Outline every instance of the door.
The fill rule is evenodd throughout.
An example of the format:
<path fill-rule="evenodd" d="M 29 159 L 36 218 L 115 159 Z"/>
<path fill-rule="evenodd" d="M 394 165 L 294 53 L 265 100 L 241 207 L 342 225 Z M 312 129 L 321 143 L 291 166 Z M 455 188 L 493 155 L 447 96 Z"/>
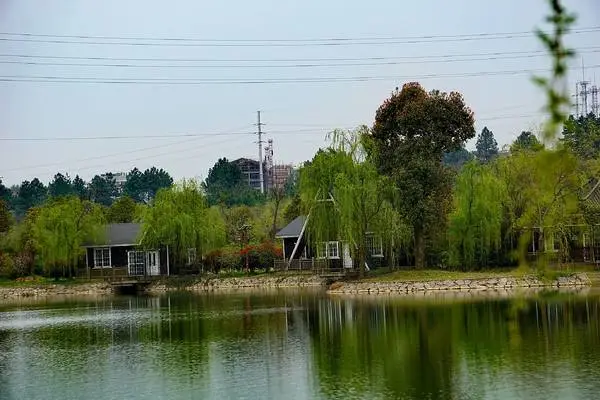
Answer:
<path fill-rule="evenodd" d="M 147 260 L 146 264 L 147 268 L 147 275 L 151 275 L 151 276 L 160 274 L 159 255 L 159 251 L 149 251 L 145 254 L 147 254 Z"/>

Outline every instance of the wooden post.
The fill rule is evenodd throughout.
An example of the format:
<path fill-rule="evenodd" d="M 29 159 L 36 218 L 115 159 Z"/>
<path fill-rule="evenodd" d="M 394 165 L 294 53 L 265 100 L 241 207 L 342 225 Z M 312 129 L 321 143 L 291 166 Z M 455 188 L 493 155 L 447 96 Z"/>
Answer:
<path fill-rule="evenodd" d="M 169 248 L 167 244 L 166 249 L 166 260 L 167 276 L 170 276 L 170 269 L 169 252 Z"/>

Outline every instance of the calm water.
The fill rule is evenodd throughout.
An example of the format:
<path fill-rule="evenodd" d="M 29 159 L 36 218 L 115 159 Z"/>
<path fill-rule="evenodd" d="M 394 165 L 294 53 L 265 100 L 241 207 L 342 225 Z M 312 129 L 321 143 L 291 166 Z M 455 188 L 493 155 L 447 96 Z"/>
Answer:
<path fill-rule="evenodd" d="M 113 298 L 94 301 L 50 302 L 0 305 L 0 399 L 355 399 L 481 399 L 600 399 L 600 295 L 553 294 L 508 300 L 456 301 L 421 301 L 399 298 L 331 298 L 317 292 L 284 292 L 261 294 L 253 293 L 226 295 L 172 295 L 167 297 Z"/>

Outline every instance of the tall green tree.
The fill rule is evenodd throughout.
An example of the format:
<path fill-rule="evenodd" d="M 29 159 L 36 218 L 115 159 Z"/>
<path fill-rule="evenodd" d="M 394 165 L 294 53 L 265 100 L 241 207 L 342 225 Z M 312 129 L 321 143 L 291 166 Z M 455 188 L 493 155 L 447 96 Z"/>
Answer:
<path fill-rule="evenodd" d="M 9 209 L 8 203 L 2 199 L 0 199 L 0 241 L 2 238 L 2 236 L 8 232 L 14 221 Z"/>
<path fill-rule="evenodd" d="M 305 209 L 310 210 L 309 229 L 314 242 L 333 240 L 340 240 L 349 246 L 351 252 L 358 262 L 360 274 L 364 275 L 367 256 L 367 235 L 372 234 L 383 237 L 389 235 L 390 231 L 389 219 L 382 218 L 384 205 L 390 196 L 388 180 L 379 174 L 375 165 L 367 158 L 365 147 L 369 147 L 370 133 L 366 126 L 362 126 L 352 131 L 334 130 L 332 144 L 330 148 L 317 154 L 309 165 L 302 170 L 300 185 L 301 198 Z"/>
<path fill-rule="evenodd" d="M 74 192 L 73 186 L 68 174 L 64 175 L 61 173 L 57 173 L 49 184 L 48 189 L 49 195 L 52 197 L 63 197 L 72 195 Z"/>
<path fill-rule="evenodd" d="M 204 189 L 206 192 L 210 204 L 225 203 L 230 196 L 231 198 L 231 193 L 240 187 L 242 183 L 242 174 L 239 167 L 225 158 L 222 158 L 217 161 L 213 167 L 209 169 L 208 175 L 203 185 Z"/>
<path fill-rule="evenodd" d="M 72 183 L 73 193 L 82 200 L 87 199 L 88 199 L 88 192 L 85 181 L 78 175 L 74 178 Z"/>
<path fill-rule="evenodd" d="M 493 132 L 486 127 L 484 127 L 481 133 L 477 138 L 476 147 L 476 156 L 479 161 L 483 163 L 487 163 L 497 156 L 499 152 L 498 145 L 494 137 Z"/>
<path fill-rule="evenodd" d="M 448 236 L 450 248 L 450 263 L 455 266 L 471 269 L 488 265 L 490 253 L 501 249 L 503 205 L 505 194 L 502 182 L 489 167 L 471 162 L 464 167 L 458 177 L 454 190 L 454 207 L 449 219 L 449 231 Z"/>
<path fill-rule="evenodd" d="M 151 206 L 147 208 L 143 217 L 142 236 L 142 245 L 153 248 L 163 245 L 168 245 L 172 254 L 179 263 L 185 263 L 187 256 L 187 250 L 193 248 L 200 257 L 211 251 L 220 247 L 225 243 L 225 225 L 219 210 L 209 207 L 200 185 L 194 181 L 185 181 L 167 189 L 163 189 L 159 191 Z"/>
<path fill-rule="evenodd" d="M 530 131 L 522 131 L 520 135 L 517 138 L 512 144 L 510 148 L 510 152 L 525 151 L 534 152 L 542 150 L 544 147 L 537 137 Z"/>
<path fill-rule="evenodd" d="M 16 201 L 16 207 L 18 215 L 22 216 L 31 208 L 42 204 L 46 201 L 48 194 L 47 187 L 37 178 L 35 178 L 31 181 L 23 181 L 18 190 Z"/>
<path fill-rule="evenodd" d="M 0 180 L 0 198 L 8 203 L 10 203 L 10 199 L 11 201 L 12 194 L 9 188 L 6 187 L 3 183 L 1 177 Z"/>
<path fill-rule="evenodd" d="M 76 197 L 68 197 L 53 201 L 39 208 L 38 213 L 33 223 L 32 235 L 34 240 L 37 257 L 45 272 L 50 275 L 72 276 L 80 258 L 84 252 L 82 245 L 89 240 L 99 239 L 102 234 L 103 214 L 99 206 L 87 201 L 82 201 Z"/>
<path fill-rule="evenodd" d="M 131 198 L 136 202 L 142 202 L 146 200 L 146 194 L 144 178 L 144 174 L 137 168 L 133 168 L 127 175 L 123 190 L 123 194 Z"/>
<path fill-rule="evenodd" d="M 129 223 L 134 221 L 136 217 L 137 206 L 134 200 L 127 196 L 122 196 L 113 202 L 107 211 L 108 222 L 115 223 Z"/>
<path fill-rule="evenodd" d="M 427 93 L 418 83 L 409 83 L 404 85 L 401 91 L 396 90 L 377 111 L 372 134 L 374 141 L 374 152 L 379 170 L 391 178 L 395 183 L 398 201 L 396 207 L 412 228 L 415 240 L 415 263 L 418 269 L 426 265 L 426 241 L 433 231 L 444 226 L 451 199 L 451 173 L 442 163 L 444 153 L 452 152 L 460 148 L 465 141 L 475 136 L 473 113 L 465 104 L 461 94 L 454 92 L 448 94 L 435 90 Z"/>
<path fill-rule="evenodd" d="M 116 185 L 116 182 L 112 173 L 107 173 L 102 175 L 95 175 L 89 183 L 88 188 L 90 200 L 105 206 L 110 206 L 118 193 Z"/>
<path fill-rule="evenodd" d="M 148 202 L 152 200 L 156 195 L 158 191 L 164 188 L 170 188 L 173 184 L 173 180 L 167 171 L 154 167 L 145 170 L 143 174 L 144 192 L 145 201 Z"/>
<path fill-rule="evenodd" d="M 563 126 L 562 136 L 562 140 L 565 145 L 571 149 L 574 154 L 583 159 L 591 159 L 600 157 L 600 117 L 590 113 L 588 116 L 575 118 L 572 114 Z"/>

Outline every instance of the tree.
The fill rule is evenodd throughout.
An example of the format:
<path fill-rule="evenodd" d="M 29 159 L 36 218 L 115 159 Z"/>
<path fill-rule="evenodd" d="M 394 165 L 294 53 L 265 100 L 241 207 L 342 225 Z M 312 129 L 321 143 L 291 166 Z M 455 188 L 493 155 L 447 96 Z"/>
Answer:
<path fill-rule="evenodd" d="M 459 149 L 451 152 L 444 153 L 443 160 L 443 164 L 447 166 L 459 169 L 465 164 L 474 159 L 474 155 L 470 152 L 462 145 Z"/>
<path fill-rule="evenodd" d="M 145 170 L 143 174 L 143 182 L 145 202 L 148 202 L 155 198 L 157 192 L 161 189 L 171 187 L 173 183 L 173 179 L 165 170 L 152 167 L 152 168 Z"/>
<path fill-rule="evenodd" d="M 110 206 L 117 195 L 117 189 L 115 180 L 112 173 L 107 173 L 101 176 L 95 175 L 90 182 L 88 188 L 90 200 L 102 205 L 106 206 Z"/>
<path fill-rule="evenodd" d="M 489 254 L 501 246 L 501 233 L 503 210 L 503 202 L 505 191 L 501 181 L 488 166 L 484 166 L 471 162 L 464 167 L 457 179 L 454 191 L 454 208 L 450 215 L 449 224 L 450 261 L 454 266 L 458 266 L 468 269 L 478 266 L 484 266 L 488 264 Z"/>
<path fill-rule="evenodd" d="M 225 158 L 222 158 L 217 161 L 213 167 L 209 169 L 208 175 L 203 185 L 207 195 L 209 203 L 212 204 L 225 203 L 231 196 L 231 192 L 240 187 L 242 182 L 242 175 L 239 167 Z"/>
<path fill-rule="evenodd" d="M 168 245 L 171 252 L 177 261 L 181 263 L 186 262 L 188 249 L 196 249 L 196 254 L 202 256 L 213 250 L 218 248 L 225 243 L 225 226 L 222 216 L 217 209 L 209 207 L 200 185 L 193 181 L 184 181 L 180 184 L 175 185 L 167 189 L 163 189 L 158 192 L 151 206 L 147 208 L 143 216 L 142 235 L 142 245 L 148 248 L 154 248 L 164 245 Z"/>
<path fill-rule="evenodd" d="M 146 196 L 144 177 L 143 173 L 137 168 L 133 168 L 127 175 L 123 190 L 123 194 L 131 198 L 136 202 L 142 202 L 146 200 L 145 196 Z"/>
<path fill-rule="evenodd" d="M 386 179 L 378 173 L 376 167 L 366 156 L 365 148 L 369 139 L 369 129 L 364 125 L 352 131 L 334 130 L 332 144 L 328 149 L 317 153 L 310 164 L 304 167 L 300 176 L 300 191 L 303 208 L 310 210 L 309 223 L 309 233 L 314 243 L 332 240 L 340 240 L 349 246 L 358 262 L 360 275 L 364 275 L 367 253 L 366 247 L 368 234 L 387 237 L 389 233 L 389 221 L 381 218 L 382 207 L 389 195 L 389 185 Z"/>
<path fill-rule="evenodd" d="M 48 192 L 46 186 L 37 178 L 35 178 L 31 181 L 23 181 L 19 188 L 16 202 L 17 214 L 21 216 L 25 214 L 26 211 L 33 207 L 41 205 L 46 201 Z"/>
<path fill-rule="evenodd" d="M 134 221 L 136 216 L 136 205 L 135 201 L 131 198 L 127 196 L 122 196 L 113 202 L 109 208 L 107 214 L 108 218 L 108 222 L 113 223 L 129 223 Z"/>
<path fill-rule="evenodd" d="M 0 198 L 8 203 L 10 203 L 10 200 L 12 196 L 10 189 L 3 185 L 2 180 L 0 177 Z"/>
<path fill-rule="evenodd" d="M 301 204 L 301 199 L 299 193 L 298 195 L 293 196 L 291 200 L 285 209 L 283 213 L 283 219 L 286 224 L 290 223 L 298 216 L 302 215 Z"/>
<path fill-rule="evenodd" d="M 8 232 L 13 223 L 13 217 L 9 210 L 9 207 L 7 202 L 0 198 L 0 238 Z"/>
<path fill-rule="evenodd" d="M 497 143 L 492 132 L 485 126 L 477 138 L 476 147 L 476 156 L 479 161 L 483 163 L 487 163 L 497 156 L 499 151 Z"/>
<path fill-rule="evenodd" d="M 53 201 L 39 208 L 38 213 L 33 223 L 32 235 L 35 245 L 37 257 L 47 274 L 54 275 L 71 276 L 78 262 L 84 251 L 82 247 L 85 241 L 97 239 L 102 235 L 103 215 L 99 206 L 86 201 L 82 201 L 76 197 L 68 197 Z"/>
<path fill-rule="evenodd" d="M 511 152 L 524 151 L 528 151 L 533 152 L 542 150 L 544 147 L 542 143 L 538 139 L 531 131 L 522 131 L 521 133 L 513 143 L 510 149 Z"/>
<path fill-rule="evenodd" d="M 58 172 L 54 177 L 52 181 L 48 186 L 48 192 L 51 197 L 61 197 L 73 195 L 74 191 L 73 186 L 70 179 L 68 175 L 64 175 Z"/>
<path fill-rule="evenodd" d="M 600 154 L 600 117 L 590 113 L 588 116 L 576 118 L 571 115 L 563 126 L 563 136 L 561 140 L 566 146 L 570 148 L 573 153 L 583 159 L 590 159 L 597 158 Z"/>
<path fill-rule="evenodd" d="M 395 183 L 398 201 L 395 206 L 412 228 L 415 241 L 415 263 L 418 268 L 424 268 L 426 261 L 426 240 L 434 228 L 438 230 L 443 226 L 450 203 L 451 191 L 451 173 L 442 163 L 444 153 L 456 151 L 469 139 L 475 136 L 473 113 L 464 103 L 462 96 L 455 91 L 449 94 L 433 90 L 428 93 L 417 83 L 409 83 L 404 85 L 401 91 L 396 90 L 392 95 L 377 111 L 372 134 L 374 141 L 372 152 L 380 171 L 390 177 Z"/>
<path fill-rule="evenodd" d="M 88 192 L 86 187 L 86 183 L 84 182 L 82 178 L 81 179 L 77 174 L 72 183 L 73 193 L 82 200 L 87 199 L 88 199 Z"/>

